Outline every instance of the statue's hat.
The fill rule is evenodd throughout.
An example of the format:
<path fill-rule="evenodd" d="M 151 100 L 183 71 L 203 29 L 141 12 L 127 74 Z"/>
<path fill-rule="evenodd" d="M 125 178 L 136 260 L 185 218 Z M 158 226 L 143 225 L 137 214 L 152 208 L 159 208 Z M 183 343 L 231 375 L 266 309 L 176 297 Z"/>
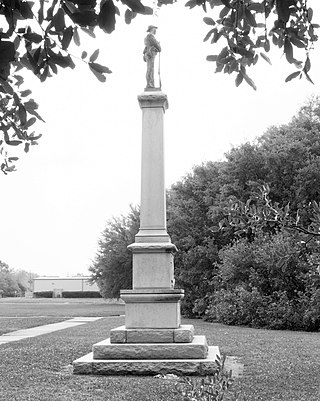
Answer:
<path fill-rule="evenodd" d="M 147 31 L 148 32 L 149 32 L 153 29 L 157 29 L 158 27 L 153 25 L 149 25 Z"/>

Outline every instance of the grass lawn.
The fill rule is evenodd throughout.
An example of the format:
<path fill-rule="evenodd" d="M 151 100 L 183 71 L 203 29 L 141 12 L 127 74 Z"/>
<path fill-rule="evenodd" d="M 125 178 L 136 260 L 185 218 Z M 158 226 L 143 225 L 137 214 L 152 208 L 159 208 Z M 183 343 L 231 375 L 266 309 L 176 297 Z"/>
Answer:
<path fill-rule="evenodd" d="M 37 318 L 27 317 L 26 318 L 20 317 L 16 318 L 0 317 L 0 335 L 19 330 L 24 329 L 36 327 L 59 322 L 66 320 L 65 318 L 51 317 L 35 317 Z"/>
<path fill-rule="evenodd" d="M 2 298 L 0 301 L 0 317 L 35 317 L 40 316 L 49 317 L 68 318 L 82 316 L 116 316 L 120 314 L 124 314 L 124 305 L 120 303 L 110 303 L 101 298 L 95 299 L 73 299 L 59 298 L 55 299 L 51 298 L 34 299 L 18 298 Z"/>
<path fill-rule="evenodd" d="M 122 325 L 125 318 L 110 316 L 110 307 L 109 316 L 97 321 L 57 332 L 16 342 L 0 345 L 0 401 L 7 401 L 136 401 L 182 401 L 181 397 L 176 394 L 173 383 L 166 380 L 147 377 L 127 376 L 123 377 L 93 376 L 73 376 L 69 367 L 72 361 L 91 351 L 92 344 L 108 337 L 110 329 Z M 223 354 L 236 357 L 245 365 L 243 377 L 236 381 L 234 388 L 243 390 L 249 401 L 320 401 L 320 333 L 313 333 L 259 330 L 242 327 L 227 326 L 195 320 L 183 320 L 187 324 L 194 324 L 197 334 L 206 334 L 209 344 L 218 345 Z M 86 310 L 86 304 L 82 303 L 83 316 L 100 316 L 90 303 Z M 36 303 L 31 303 L 30 310 L 34 310 Z M 42 313 L 45 314 L 46 309 L 41 305 Z M 96 309 L 101 312 L 100 302 Z M 3 314 L 0 303 L 0 316 Z M 68 304 L 68 313 L 72 313 Z M 107 311 L 109 305 L 104 304 Z M 79 311 L 75 306 L 75 314 Z M 48 311 L 52 313 L 51 306 Z"/>

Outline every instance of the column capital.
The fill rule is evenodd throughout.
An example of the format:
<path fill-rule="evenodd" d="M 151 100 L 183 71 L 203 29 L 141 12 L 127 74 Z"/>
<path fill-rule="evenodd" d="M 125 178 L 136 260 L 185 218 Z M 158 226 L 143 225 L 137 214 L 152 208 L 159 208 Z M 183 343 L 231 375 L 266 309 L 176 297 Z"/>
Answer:
<path fill-rule="evenodd" d="M 139 95 L 138 98 L 139 104 L 141 109 L 148 108 L 163 108 L 164 111 L 168 109 L 168 102 L 167 95 L 160 91 L 146 91 Z"/>

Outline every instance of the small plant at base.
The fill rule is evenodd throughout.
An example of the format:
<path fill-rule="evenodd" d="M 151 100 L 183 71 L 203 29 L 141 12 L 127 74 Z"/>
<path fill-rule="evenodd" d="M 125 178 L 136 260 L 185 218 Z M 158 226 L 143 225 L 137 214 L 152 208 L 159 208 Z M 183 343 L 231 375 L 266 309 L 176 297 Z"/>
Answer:
<path fill-rule="evenodd" d="M 234 381 L 232 377 L 232 371 L 226 371 L 225 364 L 226 357 L 224 355 L 221 359 L 219 356 L 216 360 L 217 368 L 214 374 L 199 379 L 195 379 L 188 377 L 181 377 L 176 386 L 177 391 L 182 395 L 184 401 L 222 401 Z M 242 397 L 238 394 L 234 394 L 232 400 L 233 401 L 246 401 L 246 397 Z"/>

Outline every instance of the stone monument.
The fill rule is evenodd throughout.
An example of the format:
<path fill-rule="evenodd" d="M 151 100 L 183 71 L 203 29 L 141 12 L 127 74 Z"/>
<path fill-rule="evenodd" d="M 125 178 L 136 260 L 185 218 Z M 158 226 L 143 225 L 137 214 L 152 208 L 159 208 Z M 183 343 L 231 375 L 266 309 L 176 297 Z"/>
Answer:
<path fill-rule="evenodd" d="M 205 336 L 196 336 L 192 325 L 181 325 L 180 303 L 184 296 L 184 290 L 174 288 L 174 254 L 178 249 L 172 244 L 166 228 L 166 206 L 164 160 L 164 114 L 168 107 L 167 97 L 159 88 L 154 88 L 154 72 L 151 65 L 147 66 L 147 88 L 137 99 L 142 110 L 142 147 L 140 229 L 135 238 L 135 242 L 128 247 L 133 252 L 133 290 L 121 290 L 121 297 L 125 304 L 125 325 L 111 330 L 110 338 L 93 345 L 93 352 L 73 362 L 74 374 L 102 374 L 106 375 L 125 374 L 146 374 L 169 373 L 196 375 L 204 375 L 212 373 L 216 370 L 215 360 L 220 351 L 217 346 L 208 347 Z"/>

